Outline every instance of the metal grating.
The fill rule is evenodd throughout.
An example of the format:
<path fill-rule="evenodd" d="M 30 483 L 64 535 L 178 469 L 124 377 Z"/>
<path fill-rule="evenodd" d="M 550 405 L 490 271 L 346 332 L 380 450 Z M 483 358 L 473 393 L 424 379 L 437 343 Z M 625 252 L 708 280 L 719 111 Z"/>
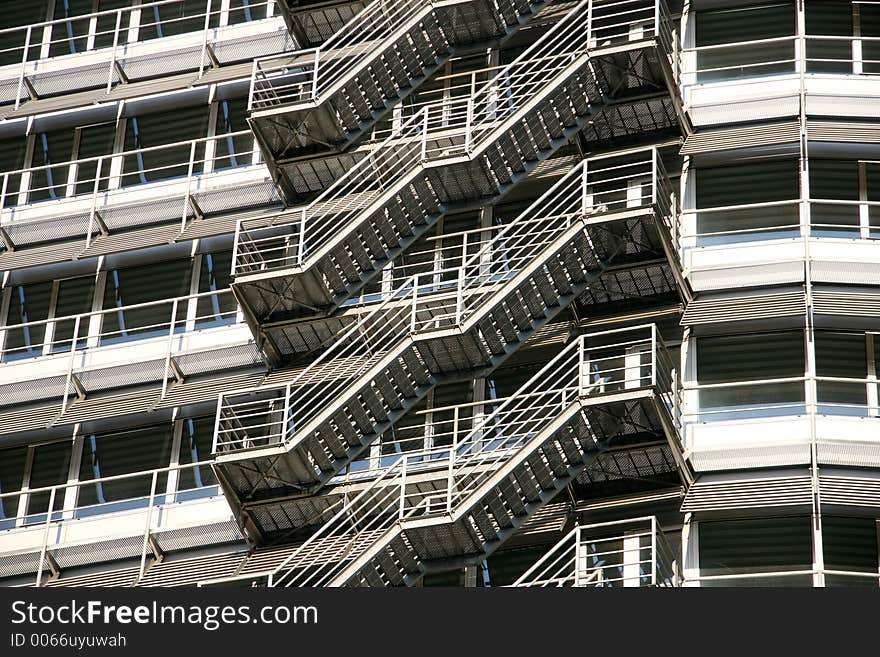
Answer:
<path fill-rule="evenodd" d="M 810 475 L 793 475 L 780 477 L 766 477 L 746 479 L 729 479 L 711 480 L 699 479 L 689 487 L 680 510 L 685 513 L 754 508 L 785 507 L 808 505 L 812 504 L 812 481 Z"/>

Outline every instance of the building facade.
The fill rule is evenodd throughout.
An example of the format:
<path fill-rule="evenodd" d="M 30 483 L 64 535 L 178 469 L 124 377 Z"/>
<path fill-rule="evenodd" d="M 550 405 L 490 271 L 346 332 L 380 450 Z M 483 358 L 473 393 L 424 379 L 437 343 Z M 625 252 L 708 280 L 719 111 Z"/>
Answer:
<path fill-rule="evenodd" d="M 38 0 L 0 10 L 0 579 L 6 586 L 880 586 L 880 382 L 880 251 L 875 252 L 880 198 L 880 3 L 847 1 L 637 0 Z"/>

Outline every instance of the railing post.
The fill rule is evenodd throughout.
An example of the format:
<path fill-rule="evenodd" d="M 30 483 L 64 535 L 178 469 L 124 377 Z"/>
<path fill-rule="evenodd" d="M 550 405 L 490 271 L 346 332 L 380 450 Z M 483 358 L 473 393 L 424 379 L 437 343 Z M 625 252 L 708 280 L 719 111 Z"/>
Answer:
<path fill-rule="evenodd" d="M 418 276 L 414 276 L 412 280 L 413 281 L 412 290 L 411 328 L 410 332 L 414 334 L 416 332 L 417 316 L 418 285 Z"/>
<path fill-rule="evenodd" d="M 121 24 L 122 9 L 121 8 L 116 11 L 116 19 L 110 65 L 108 73 L 108 79 L 106 93 L 110 93 L 112 89 L 113 76 L 116 65 L 116 55 L 118 47 L 119 35 Z"/>
<path fill-rule="evenodd" d="M 399 516 L 400 521 L 404 518 L 405 509 L 406 489 L 407 458 L 405 455 L 402 462 L 401 479 L 400 493 Z"/>
<path fill-rule="evenodd" d="M 176 316 L 178 308 L 178 298 L 174 298 L 172 302 L 171 315 L 169 323 L 169 331 L 163 375 L 161 398 L 165 397 L 167 393 L 169 373 L 171 362 L 171 357 L 176 324 Z"/>
<path fill-rule="evenodd" d="M 452 446 L 449 455 L 449 461 L 447 477 L 447 502 L 446 506 L 448 515 L 452 513 L 452 506 L 454 479 L 454 466 L 458 443 L 459 407 L 455 406 L 453 418 Z"/>
<path fill-rule="evenodd" d="M 5 202 L 8 189 L 9 173 L 4 173 L 3 177 L 2 188 L 0 188 L 0 212 L 1 214 L 5 207 Z"/>
<path fill-rule="evenodd" d="M 185 230 L 192 190 L 192 179 L 194 168 L 194 163 L 197 145 L 197 141 L 193 140 L 191 144 L 187 175 L 186 192 L 182 214 L 181 231 Z"/>
<path fill-rule="evenodd" d="M 466 271 L 464 267 L 460 267 L 459 270 L 458 282 L 456 288 L 456 301 L 455 322 L 456 328 L 461 326 L 463 319 L 463 302 L 465 279 Z"/>
<path fill-rule="evenodd" d="M 658 167 L 658 154 L 656 148 L 652 148 L 652 158 L 651 163 L 652 169 L 651 173 L 652 189 L 651 196 L 652 206 L 656 208 L 658 203 L 657 187 L 658 185 L 658 177 L 657 173 Z"/>
<path fill-rule="evenodd" d="M 422 135 L 421 154 L 421 161 L 424 162 L 427 160 L 427 141 L 429 125 L 429 112 L 430 104 L 421 110 L 424 114 Z"/>
<path fill-rule="evenodd" d="M 297 246 L 297 259 L 296 266 L 303 266 L 306 253 L 306 233 L 308 217 L 306 208 L 303 208 L 301 215 L 300 228 L 300 236 L 299 243 Z"/>
<path fill-rule="evenodd" d="M 470 155 L 472 136 L 472 127 L 474 115 L 474 100 L 473 94 L 468 98 L 465 127 L 465 145 L 464 147 L 466 155 Z"/>
<path fill-rule="evenodd" d="M 279 438 L 279 443 L 283 444 L 287 440 L 288 434 L 292 435 L 295 430 L 295 426 L 294 423 L 290 422 L 291 394 L 289 383 L 284 392 L 285 396 L 283 411 L 281 431 Z"/>
<path fill-rule="evenodd" d="M 147 549 L 149 545 L 149 539 L 152 520 L 153 507 L 155 503 L 155 499 L 158 475 L 158 471 L 154 470 L 152 475 L 151 488 L 148 503 L 147 516 L 145 526 L 138 580 L 139 581 L 143 578 L 145 570 Z"/>
<path fill-rule="evenodd" d="M 320 48 L 315 48 L 315 54 L 313 75 L 312 88 L 312 99 L 317 101 L 319 93 L 318 78 L 320 58 Z"/>
<path fill-rule="evenodd" d="M 212 0 L 207 0 L 203 33 L 203 39 L 201 51 L 199 71 L 198 78 L 201 79 L 204 74 L 204 62 L 207 49 L 208 32 L 210 28 L 210 23 Z"/>
<path fill-rule="evenodd" d="M 32 35 L 32 27 L 30 24 L 26 31 L 26 36 L 22 59 L 21 68 L 17 88 L 16 99 L 14 107 L 17 110 L 20 106 L 22 88 L 24 83 L 25 72 Z"/>
<path fill-rule="evenodd" d="M 657 329 L 655 324 L 651 324 L 651 386 L 656 388 L 657 377 L 656 379 L 657 371 Z"/>
<path fill-rule="evenodd" d="M 78 334 L 81 322 L 81 315 L 77 315 L 74 322 L 74 327 L 70 351 L 70 356 L 66 378 L 62 402 L 62 413 L 66 411 L 69 394 L 70 385 L 73 377 L 73 373 L 76 351 L 78 340 Z"/>
<path fill-rule="evenodd" d="M 40 559 L 36 576 L 36 585 L 38 588 L 41 584 L 43 567 L 48 547 L 48 543 L 55 500 L 57 487 L 53 486 L 51 489 L 43 538 L 40 555 Z"/>
<path fill-rule="evenodd" d="M 214 429 L 214 434 L 212 448 L 212 454 L 215 455 L 219 454 L 220 436 L 220 426 L 224 397 L 224 393 L 221 392 L 218 396 L 217 407 L 215 414 Z"/>
<path fill-rule="evenodd" d="M 651 582 L 652 586 L 657 586 L 657 533 L 658 529 L 657 524 L 656 517 L 652 516 L 651 521 L 651 553 L 652 557 L 651 566 Z"/>

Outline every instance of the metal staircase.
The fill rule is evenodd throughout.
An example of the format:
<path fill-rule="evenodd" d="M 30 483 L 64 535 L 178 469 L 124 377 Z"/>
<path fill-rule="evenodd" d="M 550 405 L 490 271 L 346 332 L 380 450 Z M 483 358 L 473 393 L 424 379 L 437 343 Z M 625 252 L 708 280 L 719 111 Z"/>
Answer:
<path fill-rule="evenodd" d="M 214 447 L 216 472 L 240 511 L 263 500 L 312 493 L 336 474 L 442 380 L 484 374 L 498 365 L 605 272 L 610 264 L 666 256 L 677 272 L 669 231 L 677 214 L 672 187 L 655 149 L 583 161 L 455 270 L 415 275 L 373 309 L 326 342 L 331 346 L 297 377 L 284 385 L 225 393 L 219 398 Z"/>
<path fill-rule="evenodd" d="M 580 336 L 456 444 L 424 454 L 404 455 L 358 495 L 345 503 L 269 577 L 271 586 L 412 585 L 426 572 L 479 562 L 493 552 L 533 514 L 573 480 L 601 450 L 622 441 L 631 444 L 663 436 L 679 455 L 681 451 L 678 419 L 679 391 L 673 362 L 653 325 Z M 433 479 L 424 477 L 425 469 L 438 473 Z"/>
<path fill-rule="evenodd" d="M 236 233 L 233 288 L 260 342 L 264 325 L 330 311 L 356 293 L 386 265 L 451 209 L 496 201 L 582 128 L 615 92 L 625 93 L 630 75 L 619 69 L 627 60 L 638 64 L 641 82 L 649 78 L 672 90 L 671 66 L 664 43 L 669 17 L 654 0 L 583 0 L 537 42 L 469 97 L 423 107 L 303 210 L 239 221 Z"/>
<path fill-rule="evenodd" d="M 393 106 L 433 73 L 459 49 L 490 45 L 511 36 L 544 4 L 543 0 L 374 0 L 341 24 L 335 34 L 318 47 L 259 59 L 254 62 L 249 105 L 249 121 L 271 166 L 296 155 L 325 149 L 340 150 L 350 144 Z"/>
<path fill-rule="evenodd" d="M 680 575 L 675 554 L 665 538 L 656 517 L 650 516 L 624 520 L 577 526 L 557 543 L 538 561 L 513 583 L 512 587 L 551 587 L 606 588 L 629 587 L 680 587 Z"/>

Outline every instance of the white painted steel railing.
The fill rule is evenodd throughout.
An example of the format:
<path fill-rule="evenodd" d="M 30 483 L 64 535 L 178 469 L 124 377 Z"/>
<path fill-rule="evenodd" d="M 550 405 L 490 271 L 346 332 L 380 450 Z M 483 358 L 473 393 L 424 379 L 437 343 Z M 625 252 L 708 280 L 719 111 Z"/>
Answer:
<path fill-rule="evenodd" d="M 674 225 L 675 196 L 656 149 L 650 149 L 620 161 L 608 156 L 591 159 L 579 164 L 451 273 L 445 270 L 416 274 L 383 299 L 379 305 L 334 337 L 326 350 L 296 378 L 282 386 L 223 393 L 219 400 L 214 453 L 252 449 L 285 444 L 299 434 L 307 435 L 312 420 L 339 399 L 346 388 L 418 334 L 449 328 L 463 329 L 466 323 L 492 303 L 493 296 L 535 262 L 574 225 L 612 220 L 617 213 L 651 209 L 657 212 L 667 227 Z M 344 374 L 332 377 L 321 372 L 338 371 L 336 363 L 346 363 Z"/>
<path fill-rule="evenodd" d="M 420 454 L 402 456 L 375 479 L 358 495 L 346 503 L 299 548 L 280 564 L 270 578 L 270 586 L 325 586 L 333 583 L 368 544 L 401 522 L 415 518 L 436 517 L 443 523 L 491 481 L 496 472 L 552 422 L 585 398 L 628 390 L 654 389 L 670 410 L 678 403 L 673 362 L 653 325 L 641 326 L 580 336 L 563 350 L 457 443 Z M 413 475 L 423 473 L 426 457 L 433 468 L 446 473 L 445 482 L 435 491 L 428 493 L 411 484 Z M 315 545 L 327 540 L 337 558 L 324 560 L 314 558 Z"/>
<path fill-rule="evenodd" d="M 535 97 L 546 92 L 556 79 L 588 61 L 590 49 L 640 44 L 656 36 L 667 17 L 659 0 L 613 0 L 605 3 L 583 0 L 558 23 L 510 64 L 499 69 L 493 77 L 469 96 L 422 107 L 299 213 L 279 217 L 277 221 L 243 219 L 237 225 L 233 272 L 238 276 L 303 266 L 309 259 L 320 255 L 331 241 L 340 236 L 340 227 L 348 226 L 378 201 L 418 175 L 422 166 L 460 157 L 471 157 L 505 131 L 515 129 L 514 120 Z M 643 26 L 633 32 L 633 24 Z"/>
<path fill-rule="evenodd" d="M 15 107 L 34 94 L 27 75 L 39 70 L 36 66 L 52 58 L 81 53 L 104 51 L 110 56 L 107 65 L 107 91 L 112 88 L 114 81 L 125 77 L 120 64 L 127 48 L 134 44 L 178 34 L 199 32 L 203 34 L 200 62 L 198 69 L 200 77 L 213 62 L 209 34 L 215 28 L 238 23 L 247 22 L 273 16 L 275 0 L 252 0 L 246 8 L 223 8 L 223 0 L 203 0 L 198 11 L 192 11 L 192 0 L 158 0 L 112 10 L 100 11 L 0 30 L 0 66 L 18 66 Z"/>
<path fill-rule="evenodd" d="M 268 171 L 261 162 L 259 150 L 254 148 L 251 132 L 247 130 L 203 138 L 6 172 L 0 176 L 0 214 L 5 220 L 0 225 L 7 232 L 4 237 L 15 246 L 9 235 L 13 230 L 33 230 L 44 235 L 44 239 L 69 237 L 52 225 L 58 217 L 26 219 L 27 215 L 40 209 L 40 205 L 69 201 L 72 212 L 89 215 L 83 233 L 87 246 L 99 235 L 111 232 L 100 215 L 103 211 L 128 206 L 142 206 L 146 200 L 180 198 L 181 231 L 201 211 L 196 196 L 227 185 L 248 184 L 241 177 L 241 170 L 256 166 L 268 176 Z M 145 218 L 131 218 L 124 228 L 156 222 L 148 210 Z M 274 190 L 271 195 L 280 203 L 280 198 Z M 257 200 L 245 198 L 249 203 L 258 204 Z M 247 144 L 235 143 L 245 139 Z"/>
<path fill-rule="evenodd" d="M 39 586 L 43 581 L 43 575 L 50 569 L 47 560 L 47 553 L 58 548 L 93 544 L 120 538 L 143 535 L 143 540 L 140 555 L 140 577 L 144 574 L 150 549 L 149 539 L 152 531 L 162 528 L 161 509 L 179 503 L 220 496 L 220 491 L 214 480 L 210 462 L 201 461 L 189 464 L 178 465 L 30 489 L 0 493 L 0 507 L 17 507 L 17 513 L 0 518 L 0 544 L 4 534 L 11 536 L 43 527 L 41 540 L 27 548 L 25 553 L 40 552 L 35 581 Z M 61 534 L 55 530 L 75 523 L 94 523 L 97 529 L 106 533 L 90 536 L 89 541 L 72 544 L 52 538 Z M 129 527 L 138 525 L 130 520 L 134 514 L 143 517 L 143 529 L 135 530 Z M 19 550 L 0 550 L 0 561 L 14 556 Z M 109 491 L 114 486 L 122 486 L 129 490 L 118 495 Z M 192 476 L 193 486 L 181 484 L 181 476 Z M 90 503 L 82 500 L 85 492 L 97 499 L 106 499 Z M 126 521 L 115 526 L 111 518 L 124 516 Z"/>
<path fill-rule="evenodd" d="M 680 585 L 676 555 L 666 539 L 655 516 L 576 526 L 514 583 L 513 587 L 643 587 L 647 586 L 674 587 Z"/>

